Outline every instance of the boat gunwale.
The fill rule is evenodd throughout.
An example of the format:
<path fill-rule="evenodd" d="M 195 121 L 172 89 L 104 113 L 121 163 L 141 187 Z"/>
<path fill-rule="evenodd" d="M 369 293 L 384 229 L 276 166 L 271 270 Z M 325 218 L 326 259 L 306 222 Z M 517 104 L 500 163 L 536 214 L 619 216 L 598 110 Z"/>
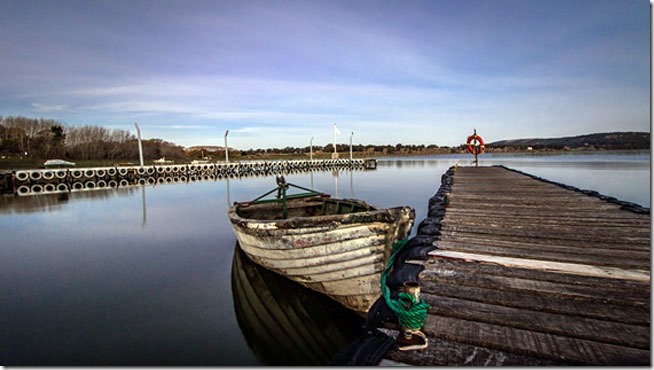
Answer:
<path fill-rule="evenodd" d="M 253 204 L 235 202 L 233 206 L 229 208 L 228 215 L 233 224 L 243 228 L 249 225 L 274 225 L 276 229 L 287 229 L 303 227 L 308 227 L 329 226 L 335 223 L 348 224 L 379 222 L 392 223 L 397 221 L 401 218 L 395 215 L 397 212 L 407 208 L 413 210 L 410 206 L 402 206 L 386 208 L 381 208 L 371 205 L 364 201 L 354 199 L 328 198 L 333 201 L 342 201 L 366 206 L 372 209 L 365 211 L 361 211 L 349 213 L 311 216 L 303 216 L 291 217 L 284 219 L 259 219 L 242 217 L 238 213 L 239 207 L 243 207 L 252 206 Z M 304 201 L 296 200 L 288 203 L 299 203 Z"/>

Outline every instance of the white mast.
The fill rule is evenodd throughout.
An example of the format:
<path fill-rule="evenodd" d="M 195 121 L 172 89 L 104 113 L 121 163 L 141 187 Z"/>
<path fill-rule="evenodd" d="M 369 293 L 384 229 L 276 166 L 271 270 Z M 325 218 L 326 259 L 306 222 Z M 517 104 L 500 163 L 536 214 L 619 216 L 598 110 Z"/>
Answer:
<path fill-rule="evenodd" d="M 143 154 L 141 138 L 140 129 L 137 123 L 135 123 L 135 125 L 137 132 L 138 144 L 139 152 L 140 166 L 144 166 Z"/>

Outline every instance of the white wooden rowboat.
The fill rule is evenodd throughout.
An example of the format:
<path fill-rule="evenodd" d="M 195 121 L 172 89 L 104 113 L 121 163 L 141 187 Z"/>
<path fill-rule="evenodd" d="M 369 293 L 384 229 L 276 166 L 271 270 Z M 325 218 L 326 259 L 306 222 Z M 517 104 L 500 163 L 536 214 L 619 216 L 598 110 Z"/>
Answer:
<path fill-rule="evenodd" d="M 241 249 L 252 261 L 305 286 L 328 296 L 348 308 L 364 314 L 380 295 L 380 276 L 390 255 L 393 243 L 408 236 L 415 218 L 415 211 L 412 207 L 377 208 L 361 200 L 332 198 L 328 195 L 287 183 L 278 177 L 278 187 L 251 202 L 236 203 L 227 211 Z M 287 196 L 286 191 L 290 185 L 309 192 Z M 260 200 L 276 190 L 277 198 L 268 200 Z"/>

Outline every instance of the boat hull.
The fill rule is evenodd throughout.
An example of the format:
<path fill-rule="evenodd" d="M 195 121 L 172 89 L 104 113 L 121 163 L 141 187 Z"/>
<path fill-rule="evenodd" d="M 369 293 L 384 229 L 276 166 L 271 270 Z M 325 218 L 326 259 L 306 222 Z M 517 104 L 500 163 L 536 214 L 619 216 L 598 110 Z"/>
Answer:
<path fill-rule="evenodd" d="M 326 295 L 348 308 L 364 314 L 380 295 L 380 277 L 395 241 L 406 238 L 413 224 L 415 212 L 411 207 L 399 207 L 346 214 L 314 217 L 296 217 L 283 220 L 257 220 L 241 218 L 236 211 L 234 206 L 228 213 L 240 247 L 251 260 L 260 265 L 314 290 Z"/>

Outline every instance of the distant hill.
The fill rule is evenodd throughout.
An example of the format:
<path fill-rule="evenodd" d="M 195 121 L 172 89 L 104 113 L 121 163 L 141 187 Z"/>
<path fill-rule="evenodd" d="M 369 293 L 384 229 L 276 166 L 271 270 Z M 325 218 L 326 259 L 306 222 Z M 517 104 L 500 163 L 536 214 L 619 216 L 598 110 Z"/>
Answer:
<path fill-rule="evenodd" d="M 581 148 L 614 150 L 621 149 L 650 149 L 650 133 L 646 132 L 613 132 L 609 133 L 600 133 L 568 137 L 554 138 L 549 138 L 545 139 L 541 138 L 502 140 L 486 144 L 486 148 L 496 148 L 525 149 L 531 146 L 534 150 L 541 149 L 577 149 Z"/>

